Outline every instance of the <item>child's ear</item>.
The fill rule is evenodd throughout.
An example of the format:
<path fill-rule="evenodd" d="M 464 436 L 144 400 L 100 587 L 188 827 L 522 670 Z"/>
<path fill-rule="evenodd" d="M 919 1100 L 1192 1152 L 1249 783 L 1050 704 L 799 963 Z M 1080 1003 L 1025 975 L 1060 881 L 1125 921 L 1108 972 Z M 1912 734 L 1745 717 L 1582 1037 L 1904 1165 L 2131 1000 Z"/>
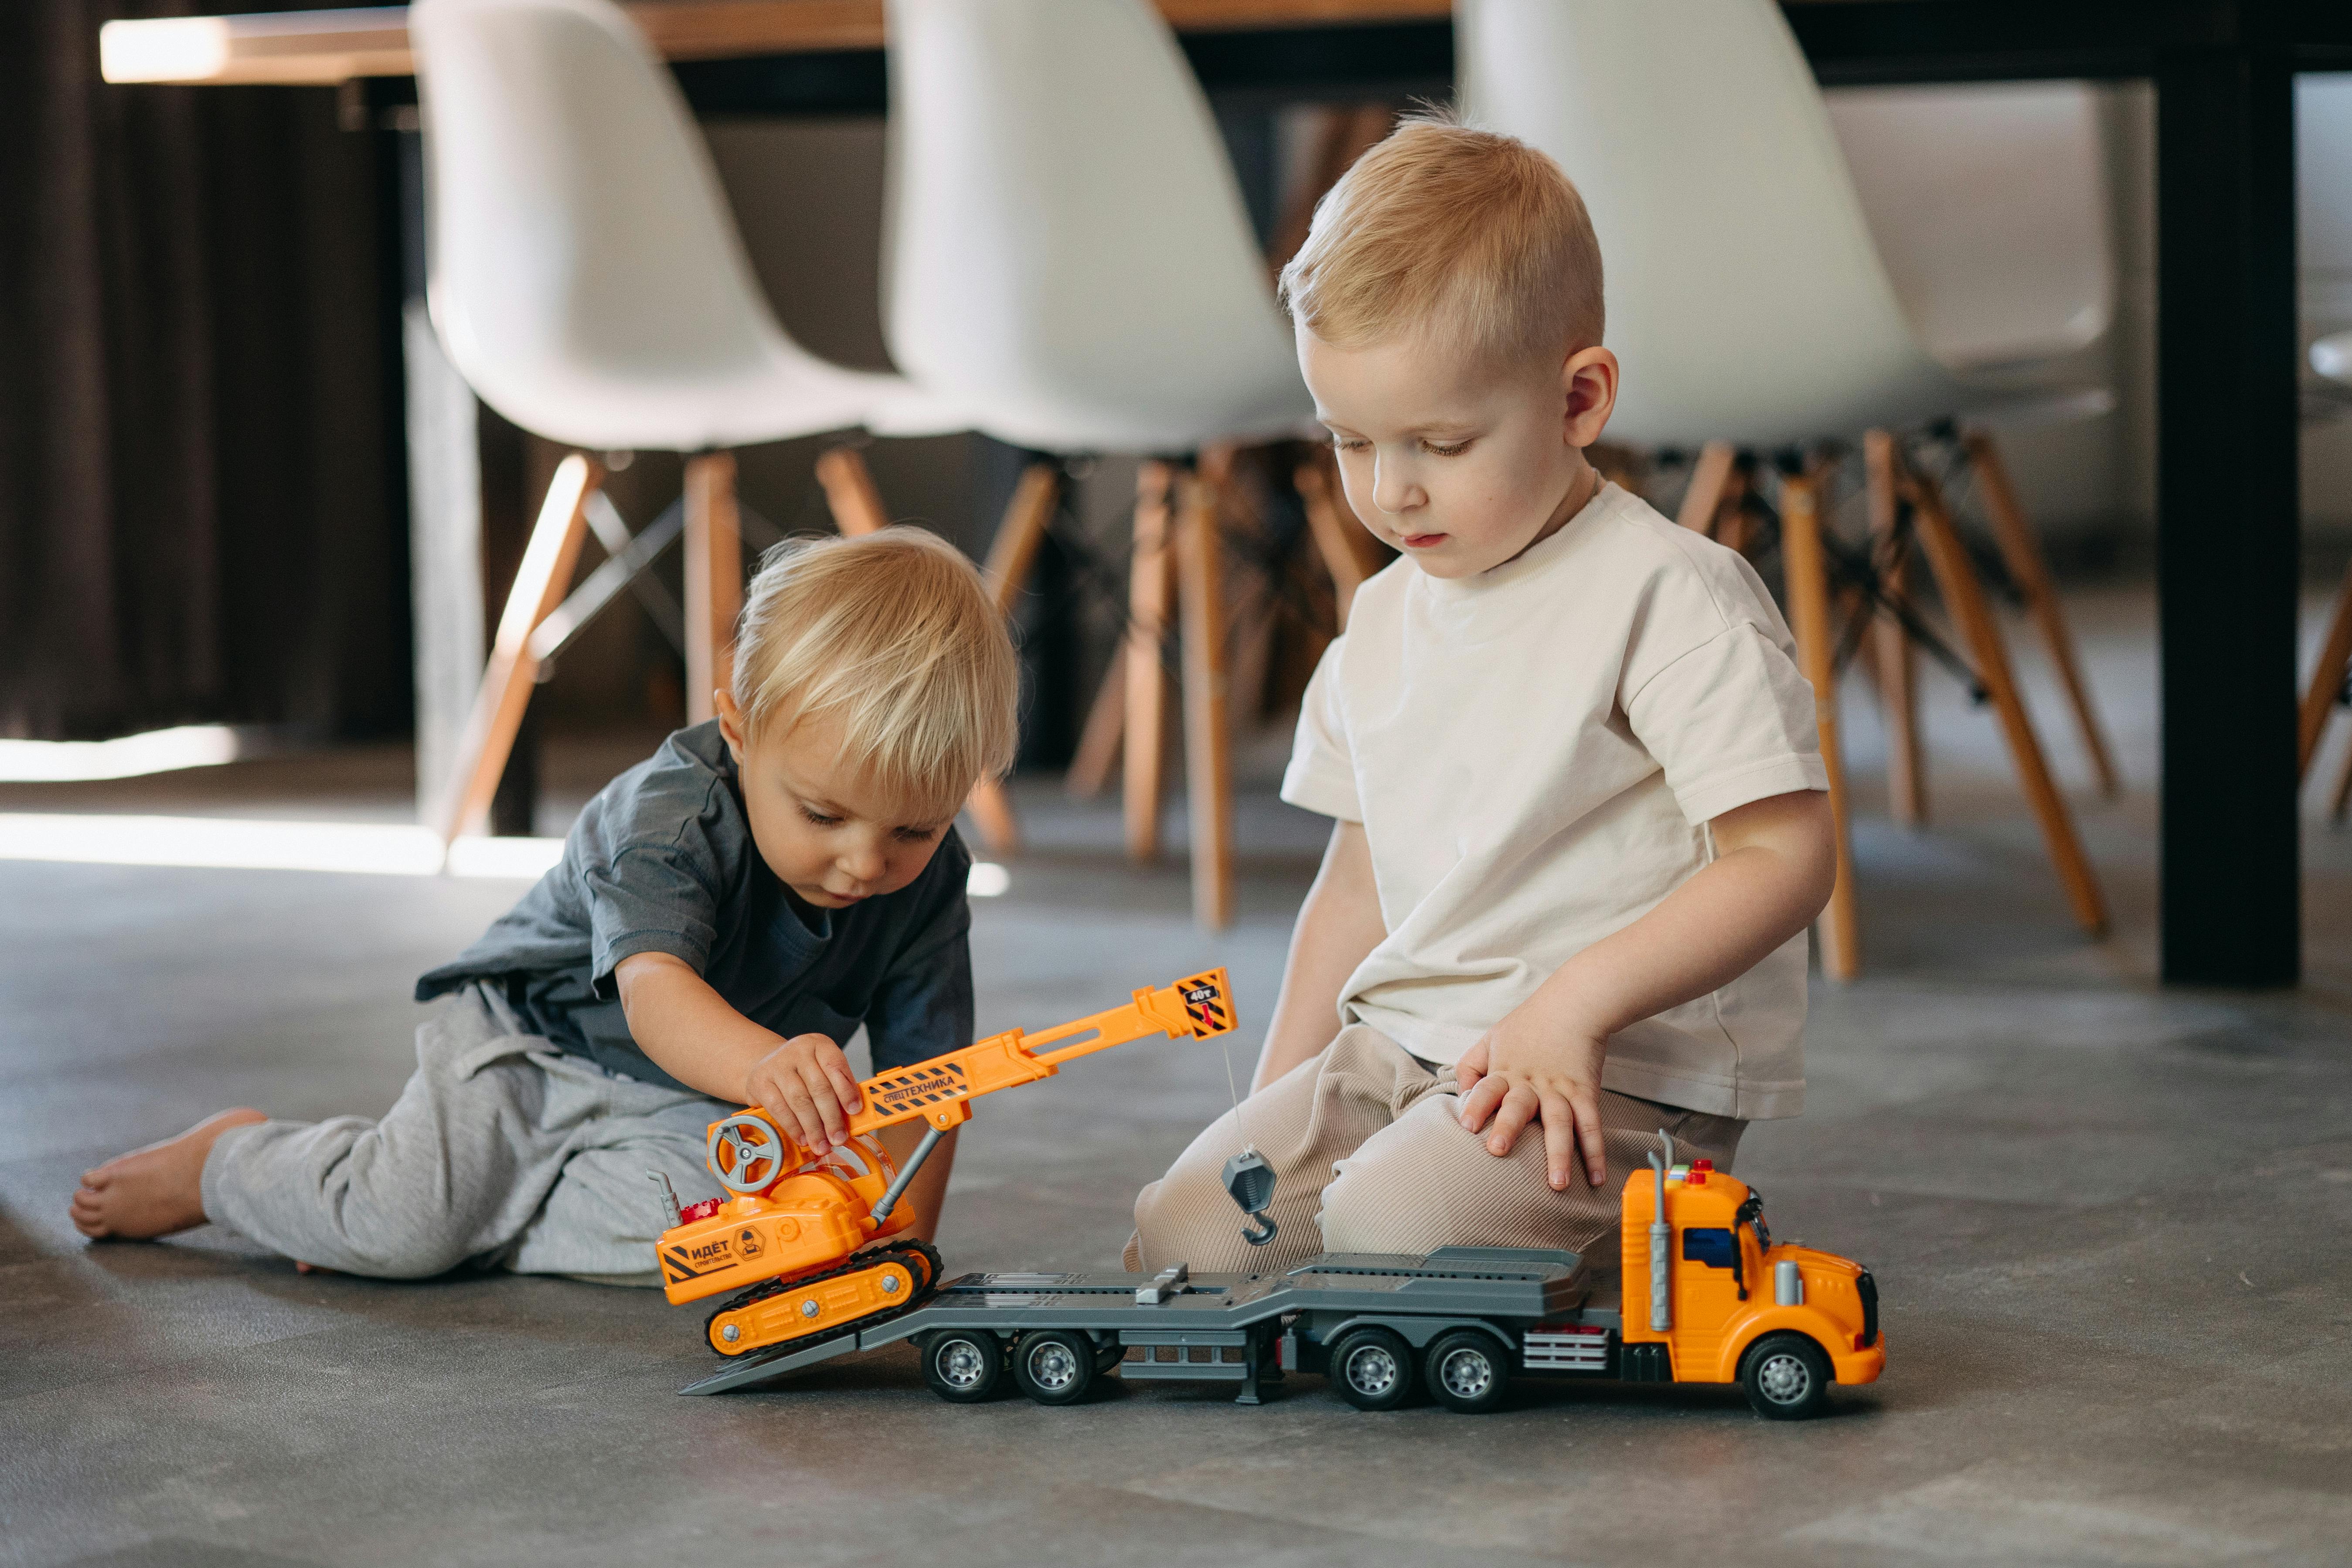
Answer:
<path fill-rule="evenodd" d="M 1566 444 L 1582 449 L 1599 441 L 1612 411 L 1621 371 L 1613 353 L 1596 344 L 1570 355 L 1562 366 L 1563 414 L 1563 437 Z"/>
<path fill-rule="evenodd" d="M 737 763 L 740 765 L 747 739 L 747 731 L 742 713 L 730 692 L 720 689 L 714 692 L 714 703 L 720 724 L 722 736 Z"/>

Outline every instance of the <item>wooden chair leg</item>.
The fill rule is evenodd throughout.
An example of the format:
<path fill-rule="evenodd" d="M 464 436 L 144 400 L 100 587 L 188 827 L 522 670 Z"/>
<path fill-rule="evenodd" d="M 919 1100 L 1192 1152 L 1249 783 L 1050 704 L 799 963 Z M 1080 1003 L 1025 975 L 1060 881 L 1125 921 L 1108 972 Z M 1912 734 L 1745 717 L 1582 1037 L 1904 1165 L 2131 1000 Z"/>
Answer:
<path fill-rule="evenodd" d="M 1785 477 L 1780 491 L 1781 546 L 1790 625 L 1799 650 L 1801 668 L 1813 688 L 1822 754 L 1827 774 L 1835 842 L 1836 876 L 1830 901 L 1818 924 L 1823 974 L 1838 981 L 1853 980 L 1860 971 L 1858 916 L 1850 836 L 1850 807 L 1838 724 L 1834 632 L 1819 505 L 1819 479 L 1811 475 Z"/>
<path fill-rule="evenodd" d="M 2095 936 L 2105 933 L 2107 918 L 2098 880 L 2079 839 L 2071 814 L 2049 771 L 2039 740 L 2014 679 L 2003 636 L 1935 485 L 1904 467 L 1897 479 L 1915 510 L 1916 531 L 1948 609 L 1965 639 L 1997 713 L 2021 784 L 2079 923 Z"/>
<path fill-rule="evenodd" d="M 2329 816 L 2332 821 L 2340 824 L 2346 820 L 2348 807 L 2352 807 L 2352 751 L 2347 752 L 2329 805 Z"/>
<path fill-rule="evenodd" d="M 1303 245 L 1310 229 L 1315 205 L 1366 150 L 1387 136 L 1396 116 L 1384 103 L 1324 109 L 1307 179 L 1292 197 L 1271 243 L 1267 258 L 1270 274 L 1276 276 Z"/>
<path fill-rule="evenodd" d="M 1228 721 L 1239 733 L 1253 732 L 1264 715 L 1277 634 L 1278 603 L 1271 594 L 1239 593 L 1228 589 L 1234 624 L 1230 638 L 1234 652 L 1228 679 Z"/>
<path fill-rule="evenodd" d="M 685 476 L 685 571 L 687 639 L 688 722 L 700 723 L 715 716 L 715 692 L 731 686 L 731 656 L 735 624 L 741 609 L 743 581 L 740 538 L 735 490 L 736 467 L 732 454 L 719 451 L 688 458 Z"/>
<path fill-rule="evenodd" d="M 1172 587 L 1170 553 L 1171 468 L 1164 461 L 1150 460 L 1139 466 L 1129 583 L 1129 608 L 1125 662 L 1123 793 L 1127 847 L 1131 859 L 1147 862 L 1158 855 L 1166 716 L 1166 677 L 1161 655 Z"/>
<path fill-rule="evenodd" d="M 1226 721 L 1229 734 L 1250 731 L 1262 714 L 1282 608 L 1277 582 L 1288 563 L 1262 550 L 1252 552 L 1265 555 L 1263 592 L 1253 573 L 1237 581 L 1226 579 L 1223 605 L 1230 622 L 1225 644 L 1231 651 L 1225 686 Z M 1239 448 L 1226 446 L 1202 453 L 1201 470 L 1211 481 L 1222 538 L 1244 537 L 1271 546 L 1262 489 L 1271 476 L 1271 464 L 1254 464 L 1244 471 L 1238 465 Z"/>
<path fill-rule="evenodd" d="M 2352 568 L 2348 568 L 2339 591 L 2319 657 L 2301 701 L 2298 719 L 2298 780 L 2306 775 L 2352 662 Z M 2343 791 L 2339 789 L 2334 816 L 2343 815 Z"/>
<path fill-rule="evenodd" d="M 1381 546 L 1350 510 L 1340 488 L 1333 460 L 1327 451 L 1297 467 L 1293 479 L 1301 499 L 1316 549 L 1334 584 L 1339 629 L 1344 632 L 1355 593 L 1364 581 L 1383 566 Z"/>
<path fill-rule="evenodd" d="M 1018 853 L 1020 844 L 1018 819 L 1003 779 L 989 777 L 977 782 L 964 805 L 973 820 L 984 847 L 992 853 L 1004 858 Z"/>
<path fill-rule="evenodd" d="M 2026 597 L 2027 606 L 2059 675 L 2103 796 L 2114 797 L 2121 792 L 2120 775 L 2080 667 L 2078 651 L 2045 559 L 1990 435 L 1979 429 L 1963 435 L 1963 445 L 1975 474 L 2007 569 Z"/>
<path fill-rule="evenodd" d="M 837 530 L 844 537 L 856 537 L 876 531 L 887 525 L 889 519 L 867 465 L 858 448 L 844 446 L 830 448 L 818 458 L 814 473 L 824 493 Z"/>
<path fill-rule="evenodd" d="M 1709 441 L 1704 446 L 1693 468 L 1692 476 L 1682 500 L 1676 521 L 1683 527 L 1713 538 L 1726 489 L 1733 475 L 1737 451 L 1729 442 Z"/>
<path fill-rule="evenodd" d="M 1030 574 L 1059 499 L 1060 473 L 1055 465 L 1041 462 L 1025 468 L 1001 523 L 982 570 L 998 613 L 1009 616 Z M 987 778 L 976 784 L 966 803 L 984 847 L 992 853 L 1010 857 L 1020 848 L 1019 821 L 1003 779 Z"/>
<path fill-rule="evenodd" d="M 1887 731 L 1887 776 L 1891 814 L 1897 823 L 1911 829 L 1924 826 L 1928 816 L 1918 710 L 1916 653 L 1900 620 L 1883 609 L 1874 618 L 1869 636 Z M 1907 561 L 1896 553 L 1900 502 L 1896 489 L 1896 451 L 1892 433 L 1874 429 L 1864 436 L 1864 449 L 1870 529 L 1885 593 L 1899 602 L 1907 595 L 1910 574 Z"/>
<path fill-rule="evenodd" d="M 1185 481 L 1176 541 L 1182 623 L 1182 685 L 1192 870 L 1196 921 L 1206 930 L 1221 930 L 1230 923 L 1233 900 L 1232 784 L 1227 713 L 1227 679 L 1219 496 L 1216 482 L 1203 472 Z"/>
<path fill-rule="evenodd" d="M 1101 684 L 1084 721 L 1066 780 L 1066 791 L 1075 798 L 1090 799 L 1101 795 L 1121 757 L 1127 684 L 1127 647 L 1124 641 L 1113 649 Z"/>
<path fill-rule="evenodd" d="M 1726 547 L 1744 555 L 1749 551 L 1758 532 L 1757 517 L 1748 505 L 1751 486 L 1749 469 L 1736 465 L 1726 483 L 1712 536 Z"/>
<path fill-rule="evenodd" d="M 1011 614 L 1034 569 L 1036 556 L 1046 536 L 1060 499 L 1062 478 L 1059 468 L 1052 463 L 1039 462 L 1027 466 L 1017 483 L 988 552 L 982 573 L 1002 615 Z"/>
<path fill-rule="evenodd" d="M 506 603 L 480 687 L 457 746 L 438 831 L 445 845 L 483 826 L 520 724 L 541 662 L 530 650 L 531 631 L 557 606 L 568 588 L 586 532 L 586 505 L 604 478 L 601 467 L 583 455 L 566 457 L 556 469 Z"/>

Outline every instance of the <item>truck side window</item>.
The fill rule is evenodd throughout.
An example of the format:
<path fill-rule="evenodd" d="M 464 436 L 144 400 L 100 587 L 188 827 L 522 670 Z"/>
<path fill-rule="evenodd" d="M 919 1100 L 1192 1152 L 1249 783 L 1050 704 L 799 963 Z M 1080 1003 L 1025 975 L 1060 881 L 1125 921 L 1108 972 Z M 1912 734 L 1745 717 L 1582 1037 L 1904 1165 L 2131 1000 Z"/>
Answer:
<path fill-rule="evenodd" d="M 1734 1231 L 1727 1228 L 1690 1228 L 1684 1232 L 1683 1259 L 1716 1268 L 1735 1268 L 1738 1260 Z"/>

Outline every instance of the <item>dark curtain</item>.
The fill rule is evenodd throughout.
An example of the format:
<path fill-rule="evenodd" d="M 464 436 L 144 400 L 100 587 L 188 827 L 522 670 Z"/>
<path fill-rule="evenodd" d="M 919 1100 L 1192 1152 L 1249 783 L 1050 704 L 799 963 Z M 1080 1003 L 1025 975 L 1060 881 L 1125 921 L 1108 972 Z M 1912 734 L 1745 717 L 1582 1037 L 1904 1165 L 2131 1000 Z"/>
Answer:
<path fill-rule="evenodd" d="M 90 739 L 184 721 L 273 723 L 325 738 L 403 731 L 409 721 L 407 593 L 396 331 L 380 279 L 395 265 L 383 133 L 341 130 L 331 89 L 110 87 L 98 78 L 97 32 L 111 16 L 300 6 L 146 5 L 131 0 L 0 0 L 0 735 Z"/>

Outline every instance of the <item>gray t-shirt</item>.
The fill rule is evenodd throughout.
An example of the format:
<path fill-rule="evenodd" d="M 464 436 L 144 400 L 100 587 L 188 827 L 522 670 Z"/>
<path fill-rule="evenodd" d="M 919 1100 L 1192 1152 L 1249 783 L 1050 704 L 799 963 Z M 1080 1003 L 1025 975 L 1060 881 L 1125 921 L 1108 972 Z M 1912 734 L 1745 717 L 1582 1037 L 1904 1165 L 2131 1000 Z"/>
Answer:
<path fill-rule="evenodd" d="M 817 910 L 791 894 L 759 855 L 744 812 L 736 766 L 715 721 L 673 732 L 651 758 L 619 775 L 586 805 L 567 838 L 562 861 L 456 960 L 420 977 L 415 997 L 424 1002 L 479 979 L 498 985 L 529 1027 L 567 1051 L 642 1081 L 684 1088 L 646 1057 L 631 1037 L 614 984 L 614 967 L 636 952 L 669 952 L 689 964 L 739 1013 L 783 1037 L 819 1032 L 845 1045 L 862 1023 L 868 1028 L 875 1070 L 912 1064 L 970 1044 L 974 1025 L 966 884 L 971 858 L 951 828 L 914 882 L 838 910 Z"/>

